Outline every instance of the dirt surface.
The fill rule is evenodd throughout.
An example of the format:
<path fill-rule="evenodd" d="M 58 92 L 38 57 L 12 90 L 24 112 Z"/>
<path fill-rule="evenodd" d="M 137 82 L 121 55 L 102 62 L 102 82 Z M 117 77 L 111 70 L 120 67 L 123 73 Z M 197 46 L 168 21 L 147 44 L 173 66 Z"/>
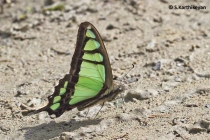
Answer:
<path fill-rule="evenodd" d="M 134 140 L 210 140 L 210 25 L 210 4 L 209 0 L 170 1 L 166 0 L 152 1 L 109 0 L 101 1 L 82 0 L 80 1 L 74 0 L 58 1 L 52 5 L 46 6 L 43 1 L 33 0 L 28 0 L 2 4 L 3 11 L 0 15 L 0 126 L 0 138 L 7 140 L 49 140 L 87 139 L 102 140 L 121 140 L 125 139 Z M 52 120 L 46 112 L 24 117 L 22 103 L 32 107 L 40 107 L 47 103 L 47 97 L 53 93 L 54 87 L 63 76 L 69 72 L 71 59 L 75 48 L 79 23 L 89 21 L 97 28 L 103 39 L 111 62 L 114 79 L 120 79 L 134 64 L 135 68 L 125 77 L 122 83 L 127 87 L 123 93 L 111 102 L 107 102 L 97 116 L 96 115 L 101 106 L 97 105 L 89 109 L 88 115 L 86 116 L 88 109 L 80 112 L 76 109 L 64 113 L 61 117 Z M 206 9 L 181 9 L 175 9 L 176 7 L 189 5 L 193 7 L 206 6 Z M 174 9 L 169 9 L 169 5 L 172 5 Z"/>

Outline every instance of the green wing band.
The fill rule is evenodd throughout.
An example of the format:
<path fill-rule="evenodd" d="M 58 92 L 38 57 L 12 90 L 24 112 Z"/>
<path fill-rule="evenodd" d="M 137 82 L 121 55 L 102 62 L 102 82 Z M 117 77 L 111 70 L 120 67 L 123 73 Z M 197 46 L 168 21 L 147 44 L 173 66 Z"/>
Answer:
<path fill-rule="evenodd" d="M 62 95 L 66 93 L 66 89 L 68 85 L 68 81 L 65 81 L 63 88 L 60 88 L 60 92 L 59 95 Z"/>
<path fill-rule="evenodd" d="M 78 83 L 77 84 L 77 85 L 84 86 L 85 88 L 85 86 L 96 91 L 102 90 L 100 89 L 103 87 L 103 83 L 99 81 L 95 80 L 92 79 L 88 77 L 80 76 L 79 79 Z"/>
<path fill-rule="evenodd" d="M 94 33 L 90 30 L 87 30 L 86 32 L 86 36 L 91 38 L 95 38 L 95 37 Z"/>
<path fill-rule="evenodd" d="M 60 105 L 60 103 L 57 103 L 61 100 L 61 96 L 56 96 L 53 98 L 53 105 L 50 106 L 51 109 L 54 110 L 58 109 Z M 62 95 L 66 93 L 66 89 L 68 85 L 68 81 L 65 81 L 63 88 L 60 88 L 60 90 L 59 95 Z"/>
<path fill-rule="evenodd" d="M 61 100 L 61 96 L 55 96 L 53 100 L 53 103 L 56 103 L 60 101 Z"/>
<path fill-rule="evenodd" d="M 51 110 L 55 111 L 55 110 L 59 108 L 60 104 L 61 103 L 56 103 L 50 106 Z"/>
<path fill-rule="evenodd" d="M 99 64 L 95 64 L 87 62 L 82 62 L 81 67 L 79 74 L 79 76 L 91 77 L 93 80 L 97 80 L 101 82 L 104 82 L 105 80 L 105 67 L 103 65 Z"/>
<path fill-rule="evenodd" d="M 86 44 L 84 48 L 85 51 L 91 51 L 99 48 L 100 46 L 100 44 L 96 41 L 93 39 L 89 39 Z"/>
<path fill-rule="evenodd" d="M 90 89 L 89 87 L 85 87 L 80 85 L 76 85 L 75 88 L 74 94 L 75 95 L 71 96 L 71 99 L 69 103 L 71 105 L 75 104 L 84 100 L 87 99 L 91 98 L 97 95 L 98 93 L 98 91 L 96 90 Z"/>
<path fill-rule="evenodd" d="M 86 60 L 92 61 L 101 62 L 103 61 L 103 56 L 99 53 L 89 54 L 91 53 L 84 53 L 83 57 L 82 58 Z"/>

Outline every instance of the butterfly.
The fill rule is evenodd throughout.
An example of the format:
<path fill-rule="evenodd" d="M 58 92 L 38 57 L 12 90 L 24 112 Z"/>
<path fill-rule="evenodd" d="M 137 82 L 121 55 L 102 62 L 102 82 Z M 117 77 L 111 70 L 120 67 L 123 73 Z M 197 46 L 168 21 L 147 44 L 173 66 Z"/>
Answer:
<path fill-rule="evenodd" d="M 55 88 L 54 93 L 48 97 L 49 102 L 46 106 L 35 111 L 36 114 L 42 111 L 47 111 L 49 115 L 53 115 L 53 114 L 57 117 L 61 116 L 64 112 L 72 109 L 76 108 L 80 111 L 92 106 L 96 104 L 100 104 L 106 101 L 110 101 L 114 99 L 118 94 L 122 92 L 123 89 L 118 86 L 114 86 L 112 71 L 108 55 L 105 47 L 101 37 L 97 30 L 90 22 L 84 22 L 80 24 L 77 37 L 76 46 L 71 62 L 71 66 L 69 74 L 66 74 L 63 79 L 59 80 L 59 84 Z"/>

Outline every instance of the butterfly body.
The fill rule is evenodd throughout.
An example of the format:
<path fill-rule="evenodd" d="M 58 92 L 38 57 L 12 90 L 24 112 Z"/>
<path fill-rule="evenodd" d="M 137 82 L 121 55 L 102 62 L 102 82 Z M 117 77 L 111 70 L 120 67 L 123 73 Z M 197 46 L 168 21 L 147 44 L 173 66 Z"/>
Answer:
<path fill-rule="evenodd" d="M 84 22 L 80 24 L 78 32 L 76 46 L 74 54 L 72 58 L 71 66 L 69 74 L 66 74 L 63 79 L 60 80 L 58 85 L 55 87 L 55 91 L 52 95 L 48 97 L 49 102 L 48 105 L 40 109 L 36 110 L 36 113 L 43 111 L 47 111 L 50 115 L 55 114 L 56 117 L 58 117 L 64 113 L 65 111 L 70 110 L 77 107 L 79 111 L 97 104 L 112 100 L 121 92 L 123 88 L 115 87 L 114 86 L 111 67 L 107 52 L 103 42 L 97 30 L 90 22 Z"/>

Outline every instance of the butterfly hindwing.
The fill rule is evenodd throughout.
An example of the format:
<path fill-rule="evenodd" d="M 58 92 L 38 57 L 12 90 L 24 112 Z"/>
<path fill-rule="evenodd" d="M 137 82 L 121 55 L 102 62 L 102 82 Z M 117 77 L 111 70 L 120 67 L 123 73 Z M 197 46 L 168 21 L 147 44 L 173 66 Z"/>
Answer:
<path fill-rule="evenodd" d="M 82 110 L 95 104 L 99 102 L 102 97 L 112 91 L 113 83 L 112 72 L 108 56 L 105 47 L 101 38 L 97 30 L 92 24 L 88 22 L 83 22 L 85 23 L 81 23 L 78 32 L 76 46 L 75 51 L 72 58 L 71 67 L 69 74 L 65 75 L 64 78 L 60 80 L 58 85 L 55 87 L 55 91 L 52 95 L 48 97 L 49 102 L 47 106 L 36 111 L 38 112 L 47 111 L 50 115 L 55 114 L 57 118 L 65 112 L 65 111 L 70 110 L 76 107 L 80 110 Z"/>

